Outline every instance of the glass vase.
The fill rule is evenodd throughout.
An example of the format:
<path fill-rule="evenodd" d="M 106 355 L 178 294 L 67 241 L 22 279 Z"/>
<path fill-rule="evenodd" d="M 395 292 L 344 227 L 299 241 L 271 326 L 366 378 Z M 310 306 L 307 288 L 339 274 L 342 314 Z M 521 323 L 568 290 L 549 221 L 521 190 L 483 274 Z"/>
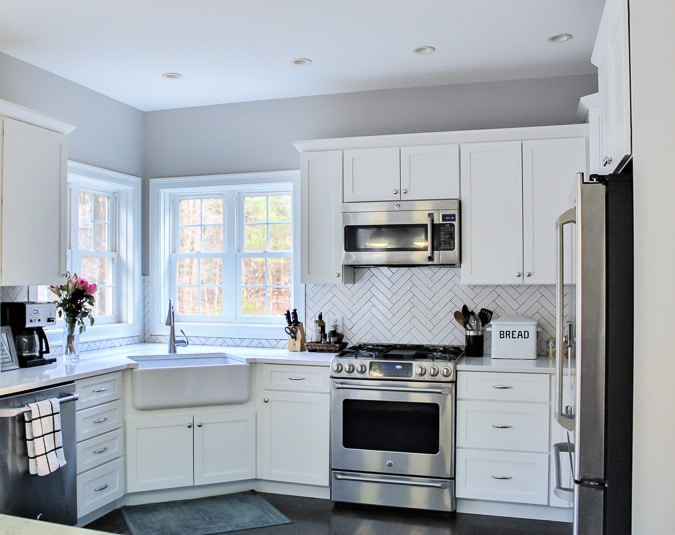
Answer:
<path fill-rule="evenodd" d="M 63 353 L 64 361 L 72 363 L 78 361 L 80 351 L 79 342 L 80 335 L 78 325 L 74 322 L 66 322 L 66 327 L 64 332 Z"/>

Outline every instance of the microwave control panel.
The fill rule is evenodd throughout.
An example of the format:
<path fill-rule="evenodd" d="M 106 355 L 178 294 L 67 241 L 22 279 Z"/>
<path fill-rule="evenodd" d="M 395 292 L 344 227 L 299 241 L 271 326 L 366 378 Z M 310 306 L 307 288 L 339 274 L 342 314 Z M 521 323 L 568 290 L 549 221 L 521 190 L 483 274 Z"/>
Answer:
<path fill-rule="evenodd" d="M 456 228 L 455 224 L 457 217 L 457 213 L 441 213 L 441 222 L 435 225 L 435 238 L 434 249 L 441 251 L 451 251 L 455 250 L 456 242 Z"/>

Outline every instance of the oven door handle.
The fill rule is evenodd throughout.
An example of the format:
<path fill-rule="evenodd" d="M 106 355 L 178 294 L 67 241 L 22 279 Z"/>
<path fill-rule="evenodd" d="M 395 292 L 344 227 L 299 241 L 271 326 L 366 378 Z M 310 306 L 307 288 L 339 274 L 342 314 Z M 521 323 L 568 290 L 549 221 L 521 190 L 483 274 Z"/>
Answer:
<path fill-rule="evenodd" d="M 334 475 L 337 480 L 378 483 L 420 487 L 435 488 L 444 488 L 445 484 L 441 483 L 423 482 L 395 479 L 376 478 L 370 477 L 352 476 L 335 473 Z"/>
<path fill-rule="evenodd" d="M 400 392 L 405 393 L 410 393 L 423 394 L 427 393 L 443 395 L 449 395 L 452 389 L 448 388 L 409 388 L 399 387 L 371 386 L 355 385 L 340 383 L 334 383 L 337 390 L 338 389 L 350 390 L 369 391 Z"/>

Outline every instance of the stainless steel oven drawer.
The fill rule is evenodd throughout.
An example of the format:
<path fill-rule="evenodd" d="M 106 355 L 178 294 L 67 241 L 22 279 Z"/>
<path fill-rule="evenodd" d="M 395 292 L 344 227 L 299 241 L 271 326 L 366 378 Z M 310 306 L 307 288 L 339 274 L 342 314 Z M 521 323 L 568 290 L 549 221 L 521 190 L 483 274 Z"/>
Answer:
<path fill-rule="evenodd" d="M 331 475 L 331 500 L 339 502 L 346 502 L 443 511 L 452 511 L 456 510 L 455 495 L 455 482 L 451 479 L 439 479 L 384 475 L 332 470 Z"/>

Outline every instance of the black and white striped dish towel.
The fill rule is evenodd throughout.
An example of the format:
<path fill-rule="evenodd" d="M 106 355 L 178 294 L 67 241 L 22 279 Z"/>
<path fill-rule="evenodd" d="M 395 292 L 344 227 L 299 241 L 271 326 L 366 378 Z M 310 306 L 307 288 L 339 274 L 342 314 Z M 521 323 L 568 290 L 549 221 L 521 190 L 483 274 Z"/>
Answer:
<path fill-rule="evenodd" d="M 60 413 L 60 404 L 57 397 L 28 404 L 30 411 L 25 413 L 25 422 L 26 438 L 29 466 L 30 475 L 47 476 L 66 464 L 62 439 Z"/>

